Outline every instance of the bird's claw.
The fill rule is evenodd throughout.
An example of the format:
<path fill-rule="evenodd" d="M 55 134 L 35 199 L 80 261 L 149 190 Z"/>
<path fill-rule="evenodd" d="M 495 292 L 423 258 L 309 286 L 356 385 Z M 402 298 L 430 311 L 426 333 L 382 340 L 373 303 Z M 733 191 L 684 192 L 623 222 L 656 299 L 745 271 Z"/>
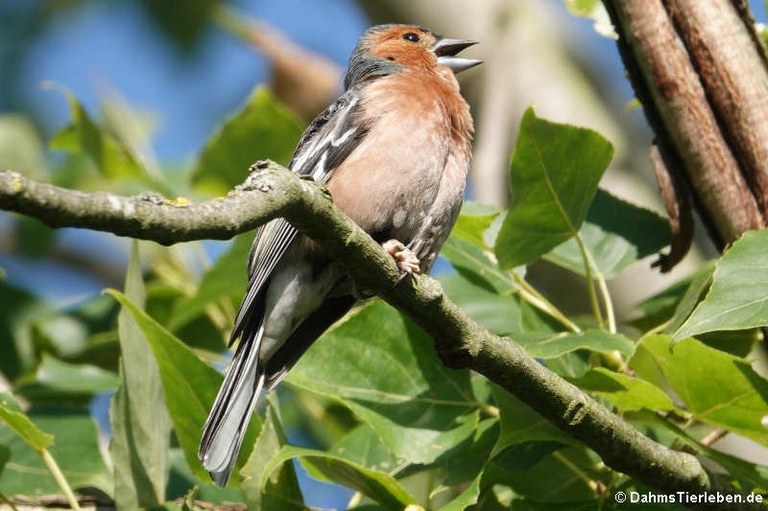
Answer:
<path fill-rule="evenodd" d="M 382 248 L 394 258 L 399 270 L 405 274 L 420 273 L 420 261 L 413 251 L 412 251 L 401 242 L 395 239 L 391 239 L 381 244 Z"/>

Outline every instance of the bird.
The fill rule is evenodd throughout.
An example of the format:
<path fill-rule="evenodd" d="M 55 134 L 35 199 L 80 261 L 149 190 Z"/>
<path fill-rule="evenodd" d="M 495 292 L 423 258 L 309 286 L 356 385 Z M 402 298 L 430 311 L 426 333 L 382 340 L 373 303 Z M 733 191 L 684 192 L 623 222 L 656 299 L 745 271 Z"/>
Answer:
<path fill-rule="evenodd" d="M 412 273 L 428 273 L 459 214 L 469 167 L 474 129 L 469 107 L 461 94 L 455 75 L 483 62 L 457 56 L 477 41 L 442 37 L 419 25 L 392 24 L 372 26 L 361 35 L 350 57 L 340 97 L 309 125 L 300 140 L 287 168 L 326 186 L 335 204 L 393 256 L 403 278 Z M 197 455 L 215 483 L 225 487 L 236 460 L 249 422 L 261 395 L 275 388 L 316 339 L 365 295 L 353 285 L 341 262 L 330 258 L 310 239 L 281 218 L 262 225 L 255 234 L 248 262 L 248 285 L 234 322 L 229 345 L 240 339 L 204 427 Z"/>

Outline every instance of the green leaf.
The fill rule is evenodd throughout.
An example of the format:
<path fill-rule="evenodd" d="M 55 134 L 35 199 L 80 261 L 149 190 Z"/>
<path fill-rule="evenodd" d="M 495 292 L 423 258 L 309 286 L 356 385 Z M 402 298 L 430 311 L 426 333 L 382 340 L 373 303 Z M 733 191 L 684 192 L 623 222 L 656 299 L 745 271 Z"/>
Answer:
<path fill-rule="evenodd" d="M 764 489 L 766 480 L 768 480 L 768 466 L 751 463 L 708 446 L 702 444 L 682 429 L 673 424 L 670 420 L 664 418 L 657 414 L 649 414 L 645 416 L 674 433 L 677 439 L 681 441 L 696 453 L 710 458 L 727 471 L 729 476 L 740 481 L 742 490 L 756 489 Z"/>
<path fill-rule="evenodd" d="M 569 380 L 582 389 L 593 393 L 604 398 L 616 406 L 619 411 L 624 412 L 646 409 L 654 411 L 663 411 L 673 410 L 674 406 L 671 400 L 661 389 L 650 382 L 623 374 L 613 372 L 605 368 L 596 367 L 582 377 Z"/>
<path fill-rule="evenodd" d="M 182 9 L 172 3 L 144 0 L 140 3 L 147 11 L 153 20 L 177 43 L 187 50 L 197 42 L 219 3 L 219 0 L 191 0 L 185 3 Z"/>
<path fill-rule="evenodd" d="M 761 422 L 768 409 L 768 382 L 753 370 L 750 363 L 745 360 L 709 347 L 694 339 L 686 339 L 676 344 L 674 351 L 670 351 L 670 337 L 662 335 L 646 336 L 638 347 L 638 354 L 650 358 L 655 366 L 660 369 L 684 404 L 686 409 L 699 420 L 737 433 L 768 445 L 768 432 Z M 635 367 L 634 358 L 629 365 Z"/>
<path fill-rule="evenodd" d="M 480 474 L 460 495 L 444 506 L 438 509 L 441 511 L 463 511 L 477 504 L 480 493 L 480 486 L 482 478 L 482 474 Z"/>
<path fill-rule="evenodd" d="M 501 431 L 494 451 L 496 455 L 511 446 L 531 442 L 554 442 L 565 445 L 578 445 L 577 441 L 568 436 L 504 389 L 494 385 L 493 394 L 496 405 L 499 409 L 501 424 Z"/>
<path fill-rule="evenodd" d="M 96 488 L 111 496 L 114 489 L 111 476 L 101 455 L 96 425 L 85 408 L 47 405 L 30 409 L 27 415 L 29 421 L 45 441 L 36 445 L 48 444 L 49 454 L 55 459 L 65 478 L 72 488 Z M 9 495 L 21 494 L 32 496 L 59 494 L 61 490 L 36 449 L 11 430 L 0 423 L 0 444 L 7 446 L 11 452 L 10 460 L 0 478 L 0 492 Z M 50 438 L 55 438 L 55 444 L 49 445 Z"/>
<path fill-rule="evenodd" d="M 497 294 L 475 285 L 460 275 L 453 274 L 441 275 L 440 280 L 446 295 L 452 299 L 463 311 L 480 324 L 498 335 L 510 335 L 521 331 L 521 307 L 517 297 Z"/>
<path fill-rule="evenodd" d="M 199 477 L 205 480 L 208 476 L 197 457 L 197 451 L 201 433 L 206 418 L 223 378 L 217 371 L 203 362 L 182 342 L 176 338 L 167 330 L 151 318 L 127 297 L 116 291 L 112 290 L 107 292 L 118 301 L 137 324 L 146 340 L 160 370 L 163 391 L 175 432 L 190 468 Z M 241 466 L 250 452 L 248 447 L 253 445 L 260 428 L 258 417 L 254 414 L 245 438 L 237 466 Z"/>
<path fill-rule="evenodd" d="M 590 18 L 594 21 L 594 30 L 598 33 L 611 39 L 619 39 L 615 31 L 609 16 L 603 4 L 600 0 L 565 0 L 565 3 L 571 13 L 578 16 Z"/>
<path fill-rule="evenodd" d="M 653 212 L 626 202 L 603 190 L 599 189 L 589 209 L 586 220 L 579 232 L 580 236 L 591 255 L 597 269 L 607 278 L 613 277 L 633 263 L 660 250 L 670 242 L 670 234 L 668 222 Z M 585 272 L 582 254 L 575 239 L 570 239 L 544 256 L 547 260 L 583 276 Z"/>
<path fill-rule="evenodd" d="M 0 477 L 2 477 L 3 470 L 4 470 L 6 465 L 10 458 L 11 452 L 10 448 L 4 445 L 0 445 Z"/>
<path fill-rule="evenodd" d="M 458 237 L 452 236 L 446 242 L 441 250 L 440 255 L 449 261 L 459 274 L 475 285 L 495 294 L 510 294 L 517 289 L 517 284 L 507 271 L 500 269 L 492 253 Z"/>
<path fill-rule="evenodd" d="M 255 511 L 261 510 L 268 511 L 274 509 L 287 510 L 301 510 L 306 509 L 293 464 L 282 464 L 279 470 L 274 470 L 267 472 L 270 460 L 275 457 L 286 443 L 285 437 L 275 400 L 270 396 L 266 410 L 266 415 L 261 432 L 250 456 L 240 472 L 243 478 L 240 487 L 243 492 L 248 509 Z"/>
<path fill-rule="evenodd" d="M 674 334 L 674 339 L 681 339 L 707 332 L 725 330 L 736 330 L 768 326 L 768 261 L 765 256 L 768 251 L 768 230 L 747 232 L 729 248 L 717 262 L 711 286 L 705 298 Z"/>
<path fill-rule="evenodd" d="M 452 236 L 466 241 L 480 248 L 491 249 L 492 244 L 486 239 L 486 234 L 496 218 L 501 214 L 501 210 L 495 206 L 472 201 L 465 201 L 462 206 L 461 212 L 451 233 Z"/>
<path fill-rule="evenodd" d="M 44 180 L 46 176 L 46 169 L 43 144 L 37 131 L 30 120 L 17 114 L 1 114 L 0 119 L 0 167 L 18 172 L 34 179 Z"/>
<path fill-rule="evenodd" d="M 118 315 L 118 328 L 121 351 L 120 386 L 113 399 L 110 414 L 113 433 L 110 443 L 110 451 L 115 467 L 115 496 L 118 507 L 123 508 L 151 507 L 160 505 L 164 500 L 168 474 L 168 455 L 171 426 L 157 363 L 138 323 L 128 308 L 124 306 Z M 131 297 L 132 302 L 143 306 L 145 299 L 145 290 L 139 265 L 138 242 L 133 241 L 125 285 L 126 295 Z"/>
<path fill-rule="evenodd" d="M 270 159 L 285 164 L 289 161 L 302 132 L 301 124 L 294 115 L 281 105 L 265 87 L 261 86 L 254 91 L 240 111 L 224 123 L 220 130 L 208 140 L 198 161 L 192 177 L 193 183 L 214 193 L 223 194 L 244 180 L 251 164 L 260 159 Z"/>
<path fill-rule="evenodd" d="M 602 330 L 593 329 L 578 333 L 568 332 L 554 333 L 519 333 L 515 335 L 514 340 L 524 347 L 532 358 L 553 359 L 570 352 L 582 349 L 604 353 L 617 351 L 626 356 L 631 356 L 634 352 L 635 348 L 632 340 L 620 334 L 615 334 Z"/>
<path fill-rule="evenodd" d="M 272 458 L 264 470 L 265 478 L 261 483 L 266 484 L 268 475 L 287 461 L 295 458 L 299 459 L 302 463 L 313 476 L 338 483 L 356 490 L 387 507 L 394 509 L 402 509 L 411 504 L 416 504 L 415 500 L 393 477 L 386 473 L 366 468 L 351 462 L 341 457 L 321 451 L 291 446 L 284 446 L 276 456 Z"/>
<path fill-rule="evenodd" d="M 532 262 L 577 233 L 586 216 L 597 189 L 597 185 L 611 158 L 613 151 L 612 145 L 595 131 L 563 124 L 556 124 L 537 117 L 530 107 L 522 118 L 517 142 L 510 166 L 510 185 L 513 195 L 513 203 L 496 240 L 495 249 L 501 268 L 511 268 Z"/>
<path fill-rule="evenodd" d="M 247 264 L 249 251 L 253 240 L 253 234 L 249 233 L 236 237 L 229 248 L 205 274 L 194 296 L 178 301 L 169 328 L 175 330 L 186 324 L 198 315 L 202 314 L 208 305 L 223 299 L 236 302 L 240 300 L 244 293 L 247 280 Z"/>
<path fill-rule="evenodd" d="M 468 372 L 447 369 L 440 364 L 432 348 L 432 341 L 419 329 L 382 301 L 373 301 L 357 310 L 330 330 L 311 347 L 287 377 L 291 384 L 339 400 L 372 427 L 392 454 L 415 463 L 429 463 L 470 435 L 477 423 L 476 404 L 473 398 Z"/>
<path fill-rule="evenodd" d="M 0 301 L 3 305 L 3 312 L 0 317 L 0 370 L 7 379 L 14 381 L 27 371 L 32 370 L 37 362 L 37 349 L 34 343 L 33 330 L 34 322 L 42 316 L 50 314 L 50 307 L 25 290 L 11 286 L 6 282 L 0 279 Z"/>
<path fill-rule="evenodd" d="M 40 451 L 52 445 L 54 440 L 53 436 L 42 431 L 21 411 L 12 409 L 9 399 L 4 397 L 0 401 L 0 419 L 15 433 L 26 443 L 36 450 Z"/>
<path fill-rule="evenodd" d="M 329 449 L 329 453 L 343 458 L 355 464 L 390 474 L 398 467 L 398 459 L 390 453 L 376 433 L 368 424 L 363 423 L 352 430 Z"/>
<path fill-rule="evenodd" d="M 84 107 L 75 97 L 72 93 L 59 86 L 47 84 L 51 87 L 61 91 L 69 103 L 72 123 L 55 135 L 50 143 L 52 149 L 65 151 L 76 154 L 83 153 L 87 155 L 98 171 L 106 177 L 111 179 L 128 178 L 136 179 L 146 183 L 154 183 L 141 163 L 140 159 L 126 146 L 95 123 Z"/>
<path fill-rule="evenodd" d="M 45 354 L 32 380 L 18 387 L 17 392 L 28 399 L 35 400 L 56 400 L 61 399 L 76 400 L 89 400 L 94 394 L 113 391 L 118 387 L 119 377 L 113 373 L 91 365 L 67 363 Z M 23 379 L 19 383 L 24 383 L 28 379 Z"/>

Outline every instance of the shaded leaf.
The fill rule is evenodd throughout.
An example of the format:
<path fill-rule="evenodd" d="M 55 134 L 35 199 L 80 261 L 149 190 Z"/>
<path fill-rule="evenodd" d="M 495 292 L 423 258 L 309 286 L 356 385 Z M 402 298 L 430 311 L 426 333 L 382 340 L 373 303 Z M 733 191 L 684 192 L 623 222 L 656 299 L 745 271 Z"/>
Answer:
<path fill-rule="evenodd" d="M 711 285 L 704 300 L 697 305 L 690 316 L 674 333 L 674 339 L 681 339 L 707 332 L 723 330 L 736 330 L 768 326 L 768 261 L 765 256 L 768 251 L 768 230 L 747 232 L 729 248 L 717 262 Z"/>
<path fill-rule="evenodd" d="M 160 370 L 163 391 L 175 432 L 190 468 L 199 478 L 206 480 L 208 476 L 197 457 L 197 450 L 203 425 L 223 379 L 219 373 L 199 359 L 189 348 L 135 305 L 129 298 L 114 290 L 109 290 L 109 294 L 119 301 L 136 323 L 145 337 Z M 250 452 L 248 447 L 253 445 L 260 426 L 258 418 L 255 414 L 252 419 L 236 466 L 241 466 Z"/>
<path fill-rule="evenodd" d="M 272 458 L 264 470 L 265 477 L 288 460 L 295 458 L 299 459 L 311 475 L 341 484 L 359 491 L 368 497 L 380 503 L 393 509 L 400 509 L 415 503 L 415 499 L 389 474 L 360 466 L 341 457 L 317 450 L 288 446 L 284 446 L 276 456 Z M 261 481 L 266 484 L 265 480 Z"/>
<path fill-rule="evenodd" d="M 501 424 L 501 431 L 495 449 L 496 455 L 511 446 L 531 442 L 554 442 L 564 445 L 578 445 L 577 441 L 568 436 L 504 389 L 494 385 L 493 390 L 494 401 L 499 409 Z"/>
<path fill-rule="evenodd" d="M 157 364 L 145 337 L 131 312 L 124 306 L 118 316 L 118 328 L 121 351 L 120 370 L 120 386 L 113 399 L 110 416 L 113 434 L 110 443 L 110 451 L 115 467 L 115 495 L 117 506 L 124 509 L 159 506 L 164 500 L 168 474 L 168 454 L 171 427 Z M 141 307 L 145 301 L 145 291 L 139 264 L 138 242 L 133 241 L 125 285 L 126 295 Z"/>
<path fill-rule="evenodd" d="M 631 356 L 634 352 L 635 348 L 632 340 L 620 334 L 612 334 L 604 330 L 593 329 L 578 333 L 569 332 L 551 333 L 519 333 L 515 335 L 514 340 L 524 347 L 530 356 L 535 358 L 552 359 L 573 351 L 584 349 L 604 353 L 617 351 L 626 356 Z"/>
<path fill-rule="evenodd" d="M 220 0 L 191 0 L 185 3 L 182 9 L 179 5 L 171 2 L 158 2 L 150 0 L 143 0 L 141 3 L 154 20 L 167 34 L 175 42 L 185 49 L 194 45 L 200 37 L 206 24 L 210 19 Z"/>
<path fill-rule="evenodd" d="M 330 330 L 312 346 L 287 377 L 291 384 L 340 400 L 373 428 L 390 451 L 395 455 L 415 463 L 430 463 L 448 449 L 460 443 L 472 433 L 477 420 L 468 371 L 449 370 L 441 365 L 431 348 L 432 342 L 422 331 L 383 302 L 375 301 L 356 310 L 353 314 Z"/>
<path fill-rule="evenodd" d="M 440 280 L 446 295 L 460 307 L 470 317 L 486 328 L 499 335 L 509 335 L 521 331 L 521 306 L 516 297 L 497 294 L 475 285 L 460 275 L 450 274 L 441 276 Z"/>
<path fill-rule="evenodd" d="M 238 302 L 243 295 L 247 281 L 247 264 L 249 251 L 253 240 L 253 234 L 249 233 L 236 237 L 230 247 L 205 274 L 194 296 L 180 300 L 176 305 L 169 328 L 174 330 L 186 324 L 194 318 L 204 312 L 206 306 L 219 300 L 226 299 Z"/>
<path fill-rule="evenodd" d="M 611 158 L 613 151 L 612 145 L 595 131 L 563 124 L 557 124 L 538 118 L 530 107 L 525 113 L 521 122 L 517 143 L 511 160 L 509 177 L 513 198 L 512 205 L 496 240 L 495 249 L 501 268 L 511 268 L 530 263 L 577 233 L 586 216 L 597 189 L 597 185 Z"/>
<path fill-rule="evenodd" d="M 303 496 L 300 488 L 294 467 L 291 463 L 282 464 L 278 470 L 268 471 L 270 460 L 280 453 L 281 448 L 287 443 L 279 415 L 279 411 L 274 403 L 274 399 L 270 399 L 266 408 L 266 416 L 257 441 L 249 458 L 240 471 L 242 478 L 241 487 L 249 510 L 262 510 L 269 511 L 273 509 L 288 510 L 294 509 L 299 510 L 305 509 Z"/>
<path fill-rule="evenodd" d="M 20 386 L 17 391 L 28 399 L 37 400 L 78 399 L 88 400 L 97 393 L 114 391 L 117 387 L 119 382 L 118 376 L 113 373 L 92 365 L 76 364 L 70 364 L 44 354 L 43 360 L 30 382 Z M 23 383 L 26 379 L 19 382 Z"/>
<path fill-rule="evenodd" d="M 55 443 L 48 447 L 49 454 L 55 459 L 68 483 L 74 488 L 93 487 L 111 496 L 114 488 L 112 481 L 99 449 L 97 428 L 87 409 L 81 408 L 47 405 L 33 408 L 27 414 L 28 420 L 47 438 L 55 438 Z M 0 492 L 10 495 L 21 494 L 32 496 L 59 494 L 61 490 L 37 451 L 0 422 L 0 444 L 7 446 L 11 452 L 10 460 L 0 478 Z"/>
<path fill-rule="evenodd" d="M 585 223 L 581 226 L 579 233 L 593 260 L 597 269 L 607 278 L 613 277 L 633 263 L 660 250 L 670 242 L 670 233 L 667 221 L 649 210 L 633 205 L 599 189 L 589 209 Z M 583 258 L 576 240 L 570 239 L 544 256 L 549 261 L 581 275 L 585 274 Z"/>
<path fill-rule="evenodd" d="M 244 180 L 251 164 L 260 159 L 271 159 L 283 164 L 287 164 L 302 133 L 301 125 L 295 116 L 277 101 L 265 87 L 261 86 L 254 91 L 239 112 L 225 122 L 219 131 L 208 140 L 199 158 L 192 176 L 193 183 L 214 193 L 223 194 Z"/>
<path fill-rule="evenodd" d="M 343 437 L 329 449 L 330 453 L 343 458 L 355 464 L 383 472 L 390 473 L 398 466 L 398 459 L 392 455 L 372 428 L 367 424 L 360 424 Z"/>

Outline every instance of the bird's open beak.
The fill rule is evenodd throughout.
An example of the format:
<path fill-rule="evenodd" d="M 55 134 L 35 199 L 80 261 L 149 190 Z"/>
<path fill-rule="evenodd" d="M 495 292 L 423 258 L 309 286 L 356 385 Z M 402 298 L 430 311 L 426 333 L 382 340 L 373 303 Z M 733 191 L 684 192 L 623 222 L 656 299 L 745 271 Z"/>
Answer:
<path fill-rule="evenodd" d="M 477 41 L 442 38 L 437 41 L 433 47 L 432 50 L 438 58 L 437 60 L 439 65 L 445 65 L 451 69 L 456 75 L 462 71 L 469 69 L 482 63 L 482 60 L 462 58 L 455 56 L 461 51 L 473 45 L 477 44 Z"/>

